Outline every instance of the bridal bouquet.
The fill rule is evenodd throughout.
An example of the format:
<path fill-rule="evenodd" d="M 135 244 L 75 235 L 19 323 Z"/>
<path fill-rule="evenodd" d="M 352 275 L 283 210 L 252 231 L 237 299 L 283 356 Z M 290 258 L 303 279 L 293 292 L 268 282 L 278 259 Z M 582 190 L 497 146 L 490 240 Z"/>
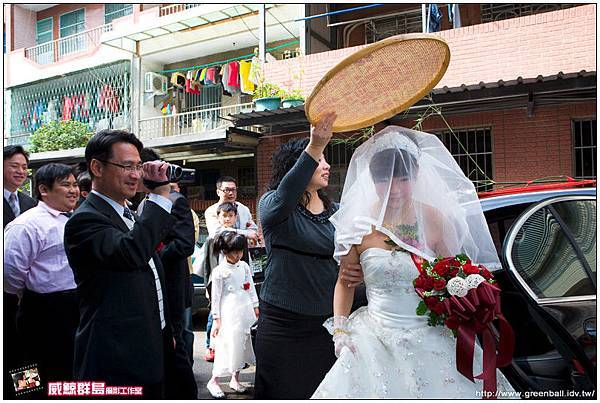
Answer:
<path fill-rule="evenodd" d="M 455 299 L 468 296 L 470 290 L 476 289 L 483 283 L 491 285 L 490 292 L 498 290 L 492 275 L 488 269 L 481 265 L 475 265 L 465 254 L 460 254 L 454 257 L 439 258 L 430 263 L 413 255 L 413 259 L 419 270 L 420 274 L 413 282 L 416 291 L 422 299 L 418 305 L 416 311 L 417 315 L 427 315 L 429 326 L 445 325 L 455 333 L 461 322 L 470 319 L 468 313 L 461 309 L 457 310 L 452 308 L 459 300 Z M 473 297 L 461 301 L 471 306 L 468 301 Z M 473 301 L 477 307 L 479 301 Z M 485 300 L 491 303 L 490 297 Z M 476 293 L 471 292 L 471 297 Z"/>
<path fill-rule="evenodd" d="M 418 315 L 428 315 L 428 322 L 430 326 L 443 325 L 452 330 L 457 339 L 456 348 L 456 369 L 469 380 L 483 379 L 484 389 L 491 397 L 496 390 L 496 368 L 508 365 L 511 361 L 514 348 L 514 333 L 509 323 L 502 314 L 500 307 L 500 290 L 490 272 L 482 265 L 475 265 L 464 253 L 453 257 L 438 258 L 431 263 L 412 254 L 413 260 L 420 274 L 413 282 L 416 292 L 422 299 L 415 310 Z M 483 373 L 473 376 L 473 364 L 476 335 L 481 336 L 483 353 Z M 491 326 L 494 319 L 498 321 L 499 337 L 497 341 Z"/>

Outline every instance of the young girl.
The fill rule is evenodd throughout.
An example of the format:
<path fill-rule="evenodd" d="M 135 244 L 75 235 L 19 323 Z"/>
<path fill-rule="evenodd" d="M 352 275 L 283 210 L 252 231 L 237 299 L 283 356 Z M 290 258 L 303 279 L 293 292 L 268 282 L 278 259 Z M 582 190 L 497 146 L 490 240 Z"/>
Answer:
<path fill-rule="evenodd" d="M 216 239 L 214 245 L 214 253 L 222 252 L 225 258 L 212 272 L 212 295 L 211 302 L 214 321 L 211 335 L 214 339 L 215 350 L 219 352 L 215 356 L 212 377 L 206 386 L 214 398 L 223 398 L 224 394 L 217 381 L 217 377 L 231 375 L 230 387 L 237 392 L 243 393 L 245 389 L 239 382 L 239 371 L 247 364 L 255 364 L 255 358 L 250 336 L 250 328 L 257 318 L 259 313 L 258 306 L 258 299 L 252 278 L 251 270 L 247 263 L 240 260 L 246 245 L 246 236 L 230 231 L 224 231 Z"/>

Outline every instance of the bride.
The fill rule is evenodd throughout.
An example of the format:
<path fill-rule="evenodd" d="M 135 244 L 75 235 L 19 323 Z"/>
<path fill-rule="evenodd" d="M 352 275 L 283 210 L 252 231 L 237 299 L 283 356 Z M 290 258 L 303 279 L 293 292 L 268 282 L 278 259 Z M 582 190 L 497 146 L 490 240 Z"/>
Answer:
<path fill-rule="evenodd" d="M 362 265 L 369 306 L 360 308 L 349 317 L 354 291 L 338 278 L 334 296 L 334 316 L 325 323 L 333 338 L 338 359 L 314 393 L 313 398 L 456 398 L 471 399 L 483 397 L 481 381 L 471 382 L 457 371 L 455 359 L 456 342 L 450 330 L 445 327 L 429 327 L 425 316 L 417 316 L 415 312 L 419 299 L 411 283 L 419 274 L 411 258 L 411 253 L 431 261 L 438 255 L 449 256 L 464 252 L 475 262 L 483 264 L 491 270 L 501 267 L 474 188 L 441 142 L 436 136 L 391 125 L 369 139 L 356 150 L 351 160 L 338 212 L 330 218 L 336 229 L 336 259 Z M 503 375 L 498 371 L 498 392 L 514 391 Z M 476 347 L 473 373 L 481 373 L 481 349 Z"/>

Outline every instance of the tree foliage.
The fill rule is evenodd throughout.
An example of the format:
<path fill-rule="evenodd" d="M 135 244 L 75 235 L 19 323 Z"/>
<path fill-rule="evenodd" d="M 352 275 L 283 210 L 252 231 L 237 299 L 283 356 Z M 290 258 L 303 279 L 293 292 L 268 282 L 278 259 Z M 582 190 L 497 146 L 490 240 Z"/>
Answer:
<path fill-rule="evenodd" d="M 71 149 L 85 146 L 93 134 L 88 128 L 86 124 L 76 121 L 54 121 L 44 125 L 35 131 L 30 138 L 31 150 L 33 152 L 53 151 Z"/>

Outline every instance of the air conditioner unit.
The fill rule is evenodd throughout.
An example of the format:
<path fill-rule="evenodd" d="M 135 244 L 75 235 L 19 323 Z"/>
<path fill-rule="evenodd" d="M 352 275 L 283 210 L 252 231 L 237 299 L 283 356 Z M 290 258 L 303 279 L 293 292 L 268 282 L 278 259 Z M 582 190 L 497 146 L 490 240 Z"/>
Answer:
<path fill-rule="evenodd" d="M 152 93 L 156 95 L 161 95 L 167 93 L 168 80 L 166 76 L 162 75 L 152 72 L 145 72 L 145 93 Z"/>

